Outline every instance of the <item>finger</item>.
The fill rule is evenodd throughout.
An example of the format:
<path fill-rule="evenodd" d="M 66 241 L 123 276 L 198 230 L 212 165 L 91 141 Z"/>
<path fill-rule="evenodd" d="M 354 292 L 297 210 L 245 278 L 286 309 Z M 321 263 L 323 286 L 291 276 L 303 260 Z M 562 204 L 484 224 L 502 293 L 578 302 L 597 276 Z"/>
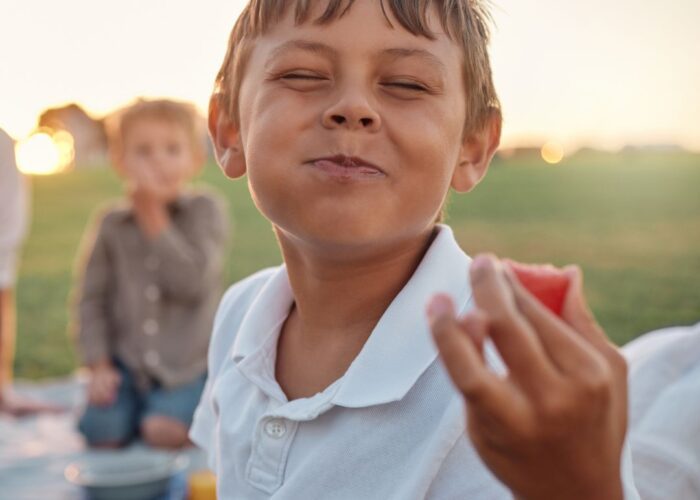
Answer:
<path fill-rule="evenodd" d="M 93 384 L 92 383 L 88 385 L 87 394 L 88 402 L 91 404 L 95 404 L 97 400 L 96 392 Z"/>
<path fill-rule="evenodd" d="M 98 406 L 104 406 L 106 401 L 105 394 L 101 387 L 94 385 L 92 389 L 89 394 L 89 399 L 92 404 Z"/>
<path fill-rule="evenodd" d="M 447 296 L 439 294 L 431 299 L 427 311 L 434 340 L 451 380 L 469 403 L 491 413 L 500 414 L 506 406 L 508 389 L 507 384 L 495 374 L 488 370 L 468 334 L 461 328 L 455 317 L 452 301 Z M 467 320 L 467 327 L 478 330 L 486 328 L 486 323 L 478 319 L 480 316 L 470 316 L 475 319 Z M 474 333 L 473 336 L 485 336 L 485 333 Z"/>
<path fill-rule="evenodd" d="M 488 319 L 486 315 L 478 309 L 472 309 L 457 321 L 460 327 L 472 341 L 478 354 L 479 354 L 483 362 L 485 361 L 484 348 L 484 343 L 488 335 Z"/>
<path fill-rule="evenodd" d="M 155 172 L 154 172 L 149 169 L 144 169 L 141 179 L 144 186 L 145 187 L 152 191 L 154 190 L 158 190 L 160 183 L 158 178 Z"/>
<path fill-rule="evenodd" d="M 606 358 L 614 374 L 619 390 L 626 394 L 626 384 L 628 373 L 627 363 L 619 348 L 610 340 L 597 322 L 586 301 L 583 289 L 583 276 L 579 266 L 570 266 L 564 270 L 570 275 L 570 283 L 564 303 L 562 317 L 580 336 L 584 340 Z"/>
<path fill-rule="evenodd" d="M 110 380 L 107 374 L 101 374 L 94 378 L 94 389 L 95 401 L 97 405 L 104 406 L 109 405 L 111 402 L 113 390 L 111 385 Z"/>
<path fill-rule="evenodd" d="M 105 395 L 105 405 L 109 406 L 115 403 L 115 402 L 117 398 L 117 391 L 115 388 L 111 387 L 110 388 Z"/>
<path fill-rule="evenodd" d="M 121 375 L 119 372 L 115 371 L 111 373 L 110 372 L 110 377 L 109 379 L 110 383 L 110 387 L 114 388 L 118 387 L 121 383 Z"/>
<path fill-rule="evenodd" d="M 105 379 L 103 384 L 101 388 L 101 400 L 104 405 L 110 405 L 114 402 L 116 395 L 116 391 L 115 387 L 110 379 Z"/>
<path fill-rule="evenodd" d="M 568 325 L 549 310 L 525 288 L 512 270 L 506 267 L 505 275 L 513 291 L 513 295 L 518 309 L 525 317 L 538 337 L 553 364 L 564 374 L 580 374 L 587 371 L 598 353 Z"/>
<path fill-rule="evenodd" d="M 128 194 L 132 197 L 136 195 L 139 189 L 139 184 L 135 179 L 131 178 L 129 178 L 126 182 L 126 189 Z"/>
<path fill-rule="evenodd" d="M 481 254 L 474 259 L 471 265 L 470 274 L 473 295 L 477 306 L 488 318 L 489 324 L 488 332 L 509 370 L 519 384 L 529 388 L 539 388 L 544 381 L 555 375 L 555 369 L 545 352 L 543 346 L 530 325 L 517 309 L 511 288 L 504 274 L 503 267 L 494 256 Z"/>
<path fill-rule="evenodd" d="M 567 323 L 587 341 L 599 350 L 607 351 L 611 344 L 604 331 L 598 324 L 586 301 L 583 289 L 583 276 L 578 266 L 570 266 L 565 269 L 570 278 L 570 284 L 566 295 L 562 312 L 562 319 Z"/>

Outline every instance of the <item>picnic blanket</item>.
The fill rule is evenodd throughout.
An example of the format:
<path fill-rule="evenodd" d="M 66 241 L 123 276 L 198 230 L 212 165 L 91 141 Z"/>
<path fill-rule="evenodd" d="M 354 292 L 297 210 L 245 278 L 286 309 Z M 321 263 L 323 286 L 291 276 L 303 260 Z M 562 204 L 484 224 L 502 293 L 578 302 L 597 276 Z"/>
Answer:
<path fill-rule="evenodd" d="M 71 463 L 91 456 L 82 437 L 76 430 L 77 421 L 85 403 L 85 378 L 77 375 L 70 378 L 36 383 L 19 382 L 14 385 L 17 392 L 66 407 L 66 413 L 17 418 L 0 414 L 0 500 L 85 500 L 83 490 L 71 484 L 64 478 L 64 468 Z M 190 448 L 182 452 L 189 457 L 188 469 L 175 480 L 166 500 L 180 500 L 185 498 L 185 482 L 187 472 L 206 468 L 206 458 L 203 452 L 195 448 Z M 132 457 L 154 452 L 143 443 L 137 442 L 120 451 L 127 461 Z"/>

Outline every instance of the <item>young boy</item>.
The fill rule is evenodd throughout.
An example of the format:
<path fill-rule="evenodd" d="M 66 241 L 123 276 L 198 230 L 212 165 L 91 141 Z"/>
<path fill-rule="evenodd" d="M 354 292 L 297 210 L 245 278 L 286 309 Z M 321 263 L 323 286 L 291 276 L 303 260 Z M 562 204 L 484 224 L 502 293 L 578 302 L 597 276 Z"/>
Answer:
<path fill-rule="evenodd" d="M 89 367 L 88 406 L 78 426 L 91 446 L 118 447 L 139 434 L 148 444 L 159 447 L 179 447 L 187 443 L 187 430 L 203 387 L 206 373 L 206 354 L 215 308 L 220 297 L 219 288 L 227 229 L 225 213 L 220 202 L 209 194 L 185 190 L 185 184 L 201 167 L 205 159 L 201 130 L 194 109 L 186 104 L 163 100 L 147 101 L 141 100 L 119 113 L 110 135 L 110 150 L 115 167 L 123 178 L 128 201 L 103 213 L 89 239 L 89 248 L 79 289 L 78 316 L 78 340 L 84 363 Z"/>
<path fill-rule="evenodd" d="M 486 12 L 478 1 L 433 2 L 356 0 L 275 2 L 252 0 L 236 23 L 210 106 L 209 125 L 221 167 L 230 178 L 246 174 L 253 199 L 275 230 L 286 264 L 257 273 L 230 288 L 217 313 L 209 355 L 208 380 L 190 432 L 191 439 L 209 452 L 220 498 L 399 499 L 438 498 L 616 499 L 637 496 L 629 479 L 629 456 L 621 460 L 626 425 L 624 361 L 595 326 L 582 299 L 577 271 L 570 271 L 573 282 L 561 320 L 543 309 L 495 258 L 481 255 L 471 265 L 447 226 L 436 224 L 450 187 L 464 193 L 480 182 L 499 143 L 501 118 L 488 64 Z M 428 309 L 433 331 L 448 370 L 439 362 L 423 307 L 437 292 Z M 484 359 L 478 348 L 487 336 L 489 340 Z M 470 313 L 457 320 L 455 310 Z"/>

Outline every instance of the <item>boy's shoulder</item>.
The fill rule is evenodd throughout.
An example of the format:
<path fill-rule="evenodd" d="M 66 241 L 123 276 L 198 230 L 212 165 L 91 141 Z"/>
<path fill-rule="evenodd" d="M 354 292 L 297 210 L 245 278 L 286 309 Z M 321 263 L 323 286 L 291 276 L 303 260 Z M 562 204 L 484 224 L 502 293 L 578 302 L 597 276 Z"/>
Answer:
<path fill-rule="evenodd" d="M 209 351 L 210 372 L 214 373 L 218 370 L 225 356 L 230 350 L 236 337 L 237 332 L 248 310 L 260 292 L 273 276 L 279 272 L 281 266 L 265 268 L 253 274 L 232 285 L 225 293 L 221 301 L 214 320 L 213 333 Z"/>
<path fill-rule="evenodd" d="M 248 307 L 271 277 L 279 271 L 280 266 L 263 269 L 237 282 L 230 286 L 223 296 L 215 319 L 214 328 L 215 333 L 222 323 L 229 323 L 235 320 L 234 315 L 243 316 Z"/>

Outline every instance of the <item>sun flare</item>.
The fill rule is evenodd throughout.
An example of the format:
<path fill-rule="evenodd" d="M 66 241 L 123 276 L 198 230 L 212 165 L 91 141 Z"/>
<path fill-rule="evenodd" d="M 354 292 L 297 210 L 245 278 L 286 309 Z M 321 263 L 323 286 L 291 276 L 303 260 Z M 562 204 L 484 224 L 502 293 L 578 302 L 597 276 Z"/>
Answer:
<path fill-rule="evenodd" d="M 564 157 L 564 151 L 563 147 L 560 143 L 553 141 L 549 141 L 542 146 L 541 151 L 541 155 L 544 161 L 552 165 L 560 163 Z"/>
<path fill-rule="evenodd" d="M 71 165 L 74 155 L 74 144 L 73 137 L 66 131 L 57 131 L 53 135 L 46 131 L 38 131 L 16 144 L 15 150 L 17 163 L 19 170 L 26 174 L 37 175 L 50 175 L 64 171 Z"/>

